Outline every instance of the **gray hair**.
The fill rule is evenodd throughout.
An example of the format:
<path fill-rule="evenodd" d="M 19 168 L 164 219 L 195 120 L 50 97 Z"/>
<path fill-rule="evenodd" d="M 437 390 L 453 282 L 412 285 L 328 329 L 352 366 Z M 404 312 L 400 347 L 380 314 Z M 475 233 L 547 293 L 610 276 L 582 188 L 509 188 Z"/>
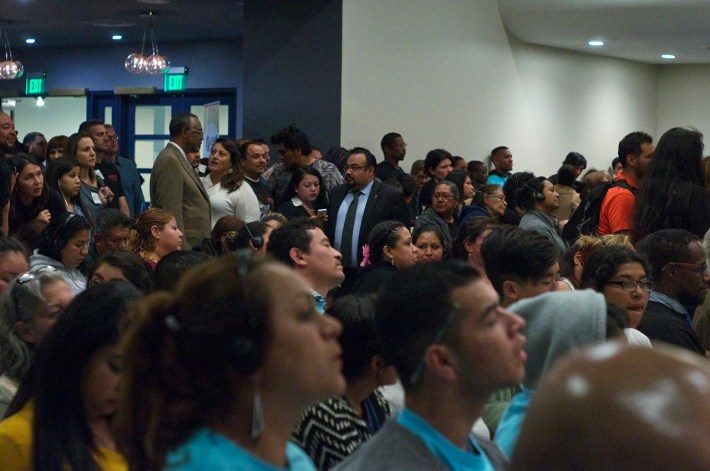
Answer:
<path fill-rule="evenodd" d="M 32 347 L 19 337 L 13 328 L 17 321 L 32 322 L 35 317 L 46 309 L 46 301 L 42 293 L 43 288 L 58 281 L 66 282 L 61 274 L 57 272 L 43 272 L 34 274 L 34 278 L 24 283 L 18 283 L 19 277 L 10 282 L 0 298 L 0 368 L 9 376 L 16 379 L 22 379 L 29 369 L 34 355 Z"/>
<path fill-rule="evenodd" d="M 434 189 L 439 186 L 444 185 L 448 187 L 451 191 L 453 196 L 457 198 L 458 199 L 460 199 L 460 193 L 456 184 L 452 182 L 447 180 L 444 180 L 438 183 L 437 183 Z"/>

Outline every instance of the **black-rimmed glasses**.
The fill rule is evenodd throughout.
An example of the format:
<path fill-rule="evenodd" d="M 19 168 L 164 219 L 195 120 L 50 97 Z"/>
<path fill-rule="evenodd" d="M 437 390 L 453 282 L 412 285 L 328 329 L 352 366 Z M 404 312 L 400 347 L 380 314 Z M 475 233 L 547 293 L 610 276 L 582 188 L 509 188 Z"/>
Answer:
<path fill-rule="evenodd" d="M 637 286 L 641 288 L 642 291 L 647 292 L 651 291 L 653 287 L 653 282 L 648 280 L 644 280 L 624 279 L 625 280 L 612 281 L 608 281 L 607 284 L 616 285 L 620 287 L 625 291 L 632 292 L 636 290 Z"/>

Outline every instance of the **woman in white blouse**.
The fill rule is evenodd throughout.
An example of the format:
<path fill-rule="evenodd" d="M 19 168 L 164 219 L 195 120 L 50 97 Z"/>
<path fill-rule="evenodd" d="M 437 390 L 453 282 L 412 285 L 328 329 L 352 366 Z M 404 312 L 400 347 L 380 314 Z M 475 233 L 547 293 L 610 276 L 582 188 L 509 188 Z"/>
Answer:
<path fill-rule="evenodd" d="M 212 228 L 222 216 L 233 215 L 246 222 L 258 220 L 260 216 L 259 202 L 250 185 L 244 184 L 241 172 L 238 165 L 239 153 L 238 148 L 232 140 L 225 138 L 218 138 L 212 148 L 207 167 L 209 172 L 202 180 L 210 199 Z"/>

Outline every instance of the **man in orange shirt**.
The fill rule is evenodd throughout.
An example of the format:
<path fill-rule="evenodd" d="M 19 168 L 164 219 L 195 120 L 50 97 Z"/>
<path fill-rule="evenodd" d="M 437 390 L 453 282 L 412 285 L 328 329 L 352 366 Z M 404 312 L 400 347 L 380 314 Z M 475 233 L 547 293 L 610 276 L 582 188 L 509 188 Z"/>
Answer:
<path fill-rule="evenodd" d="M 598 235 L 603 235 L 630 231 L 636 201 L 635 193 L 639 186 L 640 182 L 650 165 L 651 158 L 654 151 L 653 138 L 645 132 L 637 131 L 627 135 L 619 142 L 618 155 L 623 169 L 615 176 L 614 181 L 625 180 L 632 190 L 619 186 L 612 187 L 607 192 L 600 208 L 599 223 L 597 230 Z"/>

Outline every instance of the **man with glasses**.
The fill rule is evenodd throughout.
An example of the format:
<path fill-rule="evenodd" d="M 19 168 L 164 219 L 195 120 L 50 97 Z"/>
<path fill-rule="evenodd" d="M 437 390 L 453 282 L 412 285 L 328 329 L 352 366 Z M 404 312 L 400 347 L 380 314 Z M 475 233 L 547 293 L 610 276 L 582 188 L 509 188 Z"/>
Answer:
<path fill-rule="evenodd" d="M 89 270 L 100 256 L 113 250 L 124 249 L 128 249 L 129 237 L 132 222 L 130 218 L 120 211 L 110 208 L 105 208 L 100 210 L 95 221 L 94 234 L 94 239 L 90 244 L 89 251 L 84 264 L 85 269 L 84 274 Z"/>
<path fill-rule="evenodd" d="M 326 233 L 335 247 L 342 255 L 345 277 L 340 294 L 348 292 L 354 281 L 359 266 L 363 259 L 362 247 L 367 243 L 370 232 L 375 225 L 383 221 L 394 220 L 409 226 L 409 214 L 402 195 L 393 188 L 375 179 L 376 158 L 368 149 L 356 147 L 349 152 L 345 167 L 345 184 L 333 189 L 328 208 L 328 220 Z"/>
<path fill-rule="evenodd" d="M 710 286 L 710 275 L 703 247 L 699 238 L 686 230 L 674 229 L 664 229 L 651 234 L 640 241 L 637 247 L 638 252 L 647 258 L 651 267 L 653 282 L 653 289 L 649 296 L 649 301 L 637 329 L 654 341 L 662 341 L 705 355 L 705 351 L 692 326 L 692 314 L 696 306 L 702 303 Z"/>
<path fill-rule="evenodd" d="M 487 399 L 496 389 L 521 382 L 524 378 L 526 357 L 524 349 L 525 339 L 521 332 L 525 323 L 519 316 L 501 307 L 496 292 L 482 277 L 478 270 L 459 261 L 437 264 L 423 264 L 397 272 L 384 285 L 376 306 L 376 328 L 384 350 L 385 359 L 395 366 L 403 386 L 406 406 L 396 419 L 387 422 L 377 434 L 338 466 L 336 470 L 359 470 L 374 471 L 396 469 L 442 470 L 446 469 L 491 470 L 505 469 L 505 460 L 495 446 L 486 440 L 471 434 L 471 427 L 480 416 Z"/>
<path fill-rule="evenodd" d="M 124 192 L 130 213 L 131 218 L 134 220 L 143 212 L 145 205 L 145 201 L 142 189 L 143 179 L 137 169 L 135 162 L 131 159 L 119 156 L 118 153 L 119 143 L 116 131 L 111 124 L 105 124 L 106 135 L 108 142 L 107 150 L 103 154 L 102 160 L 115 165 L 120 175 Z"/>
<path fill-rule="evenodd" d="M 442 181 L 435 186 L 430 205 L 419 217 L 416 222 L 415 229 L 418 230 L 426 226 L 433 226 L 438 228 L 442 233 L 445 254 L 450 252 L 458 226 L 458 217 L 457 210 L 459 206 L 460 198 L 458 187 L 452 181 Z"/>
<path fill-rule="evenodd" d="M 151 173 L 150 188 L 151 201 L 153 205 L 172 212 L 175 217 L 179 229 L 183 232 L 187 249 L 210 236 L 211 226 L 209 197 L 197 174 L 188 161 L 186 154 L 199 151 L 203 138 L 203 129 L 198 117 L 190 113 L 182 113 L 173 117 L 169 125 L 170 142 L 157 156 Z"/>

